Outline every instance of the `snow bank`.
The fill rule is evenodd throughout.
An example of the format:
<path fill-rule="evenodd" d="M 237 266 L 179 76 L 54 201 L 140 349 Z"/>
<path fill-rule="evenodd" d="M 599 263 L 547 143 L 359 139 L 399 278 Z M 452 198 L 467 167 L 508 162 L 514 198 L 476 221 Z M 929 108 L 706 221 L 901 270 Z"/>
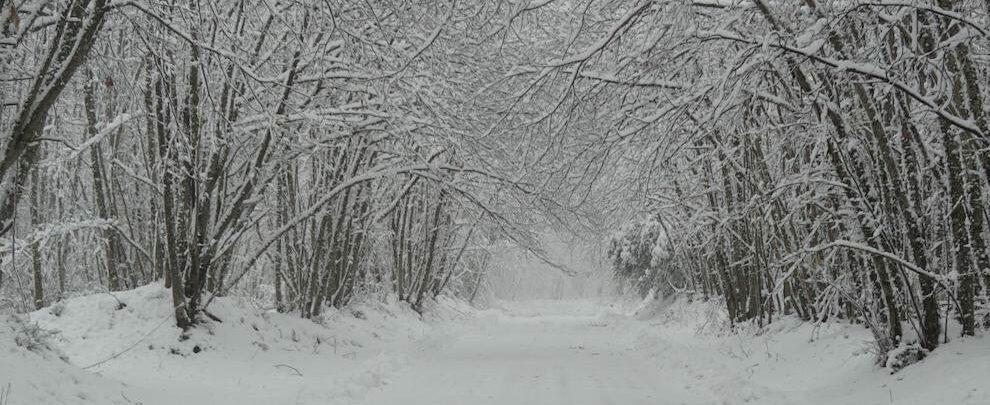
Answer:
<path fill-rule="evenodd" d="M 861 326 L 844 323 L 811 324 L 794 318 L 779 319 L 764 329 L 744 325 L 732 332 L 718 302 L 691 302 L 681 299 L 665 305 L 663 310 L 655 312 L 641 327 L 637 342 L 639 348 L 654 358 L 659 367 L 690 375 L 699 382 L 698 386 L 711 391 L 726 404 L 756 403 L 763 404 L 926 404 L 940 403 L 963 404 L 990 404 L 990 340 L 984 337 L 955 340 L 941 347 L 924 360 L 893 374 L 890 369 L 876 366 L 871 333 Z"/>
<path fill-rule="evenodd" d="M 435 327 L 406 305 L 391 298 L 385 302 L 370 300 L 357 302 L 343 310 L 330 310 L 317 323 L 292 315 L 258 310 L 247 299 L 217 298 L 208 310 L 222 321 L 210 321 L 196 328 L 185 337 L 173 324 L 169 291 L 160 284 L 151 284 L 134 290 L 75 298 L 29 314 L 30 322 L 53 334 L 49 341 L 63 352 L 71 364 L 105 376 L 105 383 L 119 385 L 113 393 L 119 399 L 122 395 L 144 404 L 209 403 L 214 405 L 254 403 L 350 404 L 372 389 L 387 384 L 395 373 L 405 367 L 407 354 L 416 350 L 425 338 L 436 336 Z M 428 318 L 447 319 L 467 315 L 469 308 L 459 302 L 445 298 L 431 304 Z M 91 378 L 98 378 L 74 368 L 79 374 Z"/>
<path fill-rule="evenodd" d="M 122 384 L 82 370 L 66 362 L 62 353 L 50 345 L 48 334 L 33 325 L 24 323 L 22 319 L 11 317 L 0 321 L 0 404 L 124 404 L 129 403 L 122 395 L 125 388 Z"/>

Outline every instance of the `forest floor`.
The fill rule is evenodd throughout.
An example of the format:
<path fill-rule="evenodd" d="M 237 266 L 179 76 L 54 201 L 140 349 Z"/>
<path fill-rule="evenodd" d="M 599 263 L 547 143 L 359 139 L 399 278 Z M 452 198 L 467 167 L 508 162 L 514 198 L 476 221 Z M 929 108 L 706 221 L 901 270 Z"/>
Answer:
<path fill-rule="evenodd" d="M 181 342 L 170 322 L 167 290 L 156 284 L 130 291 L 75 298 L 0 325 L 0 405 L 35 404 L 346 404 L 350 405 L 595 404 L 978 404 L 990 403 L 990 338 L 955 339 L 921 362 L 895 373 L 875 365 L 868 332 L 860 326 L 836 323 L 813 325 L 785 318 L 764 329 L 728 333 L 716 304 L 654 301 L 648 305 L 607 305 L 590 301 L 541 301 L 500 303 L 497 309 L 477 310 L 453 300 L 441 299 L 423 318 L 400 303 L 356 303 L 346 310 L 327 314 L 322 325 L 288 315 L 258 310 L 242 299 L 217 299 L 210 311 L 224 322 L 212 322 Z"/>

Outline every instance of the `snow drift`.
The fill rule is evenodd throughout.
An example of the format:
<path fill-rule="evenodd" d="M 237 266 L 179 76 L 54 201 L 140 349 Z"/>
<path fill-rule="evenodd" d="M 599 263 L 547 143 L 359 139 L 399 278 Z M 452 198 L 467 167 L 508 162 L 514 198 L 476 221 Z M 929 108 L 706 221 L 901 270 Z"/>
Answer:
<path fill-rule="evenodd" d="M 872 334 L 861 325 L 838 322 L 812 323 L 789 317 L 777 320 L 763 329 L 744 323 L 731 330 L 722 306 L 719 302 L 681 299 L 646 300 L 633 313 L 647 323 L 639 329 L 638 347 L 659 366 L 673 373 L 689 375 L 725 404 L 757 403 L 762 404 L 990 404 L 990 384 L 986 378 L 990 373 L 990 341 L 986 337 L 958 338 L 935 351 L 922 361 L 895 373 L 889 368 L 876 365 Z"/>
<path fill-rule="evenodd" d="M 257 403 L 352 403 L 371 389 L 386 384 L 395 372 L 405 366 L 407 353 L 422 346 L 422 339 L 435 337 L 435 330 L 407 305 L 391 299 L 384 301 L 367 300 L 329 312 L 315 322 L 289 314 L 259 310 L 247 300 L 238 298 L 218 298 L 209 309 L 220 321 L 209 321 L 183 335 L 172 320 L 168 291 L 159 282 L 128 291 L 74 298 L 29 314 L 23 322 L 6 322 L 0 335 L 0 384 L 4 385 L 6 404 L 35 403 L 129 403 L 158 404 L 191 403 L 232 404 Z M 430 305 L 428 317 L 437 321 L 462 317 L 471 309 L 458 302 L 445 298 Z M 33 329 L 41 348 L 24 348 L 14 343 L 17 332 Z"/>

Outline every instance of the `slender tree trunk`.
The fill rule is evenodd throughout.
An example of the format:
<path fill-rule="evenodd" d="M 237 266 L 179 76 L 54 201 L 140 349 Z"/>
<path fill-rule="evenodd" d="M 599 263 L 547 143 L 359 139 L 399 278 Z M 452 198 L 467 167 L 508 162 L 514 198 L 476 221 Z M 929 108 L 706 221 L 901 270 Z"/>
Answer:
<path fill-rule="evenodd" d="M 92 171 L 94 199 L 99 217 L 105 220 L 111 220 L 109 213 L 107 197 L 107 189 L 100 146 L 97 144 L 90 147 L 91 173 Z M 108 290 L 113 291 L 118 291 L 122 289 L 121 278 L 119 273 L 118 252 L 120 248 L 116 231 L 110 227 L 101 231 L 105 256 L 104 261 L 108 277 Z M 95 94 L 95 80 L 91 71 L 87 70 L 87 81 L 84 87 L 84 105 L 87 122 L 87 132 L 90 138 L 98 136 L 99 132 L 97 126 Z"/>
<path fill-rule="evenodd" d="M 44 293 L 43 266 L 41 250 L 41 241 L 32 241 L 30 247 L 32 263 L 33 299 L 35 309 L 41 309 L 45 306 Z M 39 169 L 35 168 L 31 174 L 31 190 L 30 211 L 32 227 L 36 228 L 42 221 L 42 211 L 40 194 L 44 192 L 44 188 L 39 173 Z"/>

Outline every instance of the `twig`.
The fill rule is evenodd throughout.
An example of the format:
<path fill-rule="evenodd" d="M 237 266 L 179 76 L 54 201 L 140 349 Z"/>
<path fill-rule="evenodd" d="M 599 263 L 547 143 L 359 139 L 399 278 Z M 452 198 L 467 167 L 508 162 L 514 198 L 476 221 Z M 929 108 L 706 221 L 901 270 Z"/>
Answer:
<path fill-rule="evenodd" d="M 11 387 L 12 383 L 8 382 L 6 386 L 0 388 L 0 405 L 7 405 L 11 396 L 12 389 Z"/>
<path fill-rule="evenodd" d="M 296 375 L 301 377 L 303 375 L 299 370 L 292 366 L 285 364 L 277 364 L 273 366 L 277 368 L 280 367 L 284 367 L 288 368 L 292 370 L 296 373 Z"/>
<path fill-rule="evenodd" d="M 136 401 L 132 400 L 125 395 L 123 391 L 120 392 L 121 397 L 129 403 L 132 404 L 141 405 L 144 403 L 140 401 Z"/>

